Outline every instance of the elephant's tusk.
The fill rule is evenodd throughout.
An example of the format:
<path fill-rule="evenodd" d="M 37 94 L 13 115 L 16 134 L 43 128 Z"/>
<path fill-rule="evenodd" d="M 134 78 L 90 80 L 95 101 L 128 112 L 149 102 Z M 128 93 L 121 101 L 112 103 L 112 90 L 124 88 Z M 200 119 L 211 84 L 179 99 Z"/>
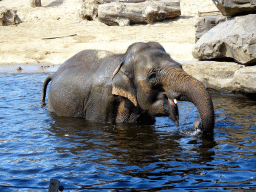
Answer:
<path fill-rule="evenodd" d="M 173 104 L 177 105 L 177 100 L 175 99 L 173 100 L 168 98 L 168 101 L 171 103 L 169 104 L 175 105 Z"/>

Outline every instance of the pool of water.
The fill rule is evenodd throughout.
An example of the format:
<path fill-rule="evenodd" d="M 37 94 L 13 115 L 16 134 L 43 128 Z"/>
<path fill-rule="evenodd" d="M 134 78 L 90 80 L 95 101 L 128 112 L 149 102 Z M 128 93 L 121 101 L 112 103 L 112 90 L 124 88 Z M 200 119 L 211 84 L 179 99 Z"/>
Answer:
<path fill-rule="evenodd" d="M 194 105 L 187 102 L 179 102 L 180 118 L 180 126 L 176 127 L 172 121 L 164 117 L 159 117 L 154 125 L 121 124 L 117 125 L 90 123 L 78 118 L 71 118 L 59 117 L 49 112 L 46 107 L 39 106 L 43 81 L 51 73 L 36 73 L 24 74 L 0 73 L 0 179 L 0 191 L 47 191 L 50 179 L 58 179 L 66 191 L 136 191 L 150 191 L 197 191 L 252 190 L 256 190 L 256 102 L 239 96 L 211 93 L 214 102 L 216 117 L 216 125 L 213 138 L 203 139 L 192 129 L 193 122 L 200 118 Z"/>

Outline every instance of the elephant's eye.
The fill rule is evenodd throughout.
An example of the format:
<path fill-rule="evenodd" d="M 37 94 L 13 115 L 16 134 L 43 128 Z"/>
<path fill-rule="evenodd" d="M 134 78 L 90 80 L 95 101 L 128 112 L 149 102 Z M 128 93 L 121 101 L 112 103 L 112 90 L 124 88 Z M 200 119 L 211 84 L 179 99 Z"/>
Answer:
<path fill-rule="evenodd" d="M 151 80 L 157 77 L 157 74 L 154 72 L 153 72 L 149 74 L 149 80 Z"/>
<path fill-rule="evenodd" d="M 160 80 L 159 75 L 156 71 L 151 71 L 148 76 L 148 82 L 151 84 L 155 85 L 159 84 Z"/>

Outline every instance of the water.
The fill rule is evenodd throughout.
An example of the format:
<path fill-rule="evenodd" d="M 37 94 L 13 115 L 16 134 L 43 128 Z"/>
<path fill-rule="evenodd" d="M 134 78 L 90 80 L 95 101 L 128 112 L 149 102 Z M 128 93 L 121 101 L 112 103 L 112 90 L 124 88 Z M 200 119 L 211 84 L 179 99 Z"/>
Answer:
<path fill-rule="evenodd" d="M 128 191 L 132 188 L 138 191 L 147 191 L 151 189 L 155 191 L 216 191 L 256 189 L 256 102 L 235 95 L 228 96 L 212 94 L 214 104 L 216 112 L 216 125 L 212 139 L 202 139 L 192 128 L 193 122 L 199 119 L 196 108 L 188 102 L 179 102 L 180 118 L 180 128 L 176 127 L 169 119 L 164 117 L 158 118 L 155 124 L 146 126 L 134 124 L 127 124 L 117 125 L 89 123 L 82 119 L 58 117 L 48 112 L 46 108 L 38 105 L 41 99 L 41 90 L 43 81 L 49 74 L 39 73 L 21 74 L 1 73 L 0 78 L 0 174 L 0 191 L 34 191 L 39 192 L 47 190 L 51 178 L 58 179 L 66 191 Z"/>

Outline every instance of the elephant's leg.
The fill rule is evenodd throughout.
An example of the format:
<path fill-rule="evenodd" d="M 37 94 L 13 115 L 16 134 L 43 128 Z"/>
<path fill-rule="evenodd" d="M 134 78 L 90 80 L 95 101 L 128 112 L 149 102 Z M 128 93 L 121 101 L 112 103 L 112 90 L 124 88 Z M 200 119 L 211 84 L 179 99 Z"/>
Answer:
<path fill-rule="evenodd" d="M 116 120 L 117 123 L 130 122 L 137 122 L 137 121 L 139 117 L 141 112 L 140 111 L 137 106 L 136 108 L 133 103 L 129 100 L 126 98 L 121 97 L 120 99 L 120 103 L 118 107 L 117 113 Z"/>
<path fill-rule="evenodd" d="M 120 97 L 120 102 L 117 109 L 116 123 L 132 122 L 136 122 L 146 124 L 151 124 L 155 122 L 155 121 L 154 117 L 153 117 L 146 112 L 141 110 L 140 108 L 134 105 L 131 101 L 126 98 L 122 97 Z"/>
<path fill-rule="evenodd" d="M 124 99 L 123 98 L 118 107 L 117 117 L 116 115 L 116 121 L 117 123 L 128 122 L 130 114 L 131 114 L 129 107 L 126 106 L 128 105 L 126 100 Z"/>

